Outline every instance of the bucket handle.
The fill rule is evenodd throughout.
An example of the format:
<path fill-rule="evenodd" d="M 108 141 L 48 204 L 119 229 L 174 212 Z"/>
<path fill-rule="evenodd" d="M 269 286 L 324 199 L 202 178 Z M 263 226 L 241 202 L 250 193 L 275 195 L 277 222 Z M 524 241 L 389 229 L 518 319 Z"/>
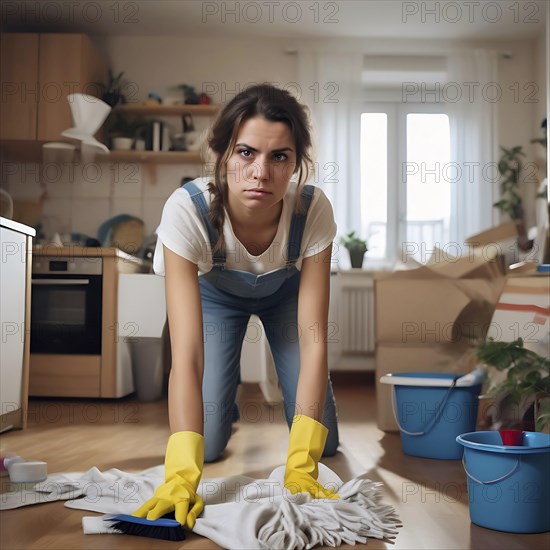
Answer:
<path fill-rule="evenodd" d="M 396 399 L 395 395 L 396 391 L 394 384 L 393 389 L 391 393 L 391 400 L 393 415 L 396 422 L 401 432 L 411 436 L 421 436 L 427 434 L 433 427 L 438 420 L 442 413 L 446 405 L 452 391 L 456 385 L 458 379 L 454 379 L 451 385 L 446 393 L 444 398 L 431 421 L 427 425 L 422 432 L 410 432 L 404 429 L 401 425 L 399 421 L 396 409 Z"/>
<path fill-rule="evenodd" d="M 463 455 L 462 462 L 465 472 L 468 478 L 479 484 L 486 485 L 491 484 L 502 481 L 506 479 L 512 475 L 518 468 L 520 464 L 520 457 L 517 458 L 516 463 L 512 470 L 506 474 L 498 478 L 488 481 L 483 481 L 479 480 L 473 476 L 468 472 L 466 464 L 465 455 Z"/>

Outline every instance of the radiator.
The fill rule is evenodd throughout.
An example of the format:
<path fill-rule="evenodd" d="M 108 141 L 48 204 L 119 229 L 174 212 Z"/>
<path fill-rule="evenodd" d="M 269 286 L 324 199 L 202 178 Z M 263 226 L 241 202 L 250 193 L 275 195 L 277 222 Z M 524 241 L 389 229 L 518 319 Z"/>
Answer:
<path fill-rule="evenodd" d="M 374 302 L 373 281 L 371 277 L 367 276 L 354 275 L 350 280 L 343 279 L 341 292 L 342 350 L 342 354 L 361 355 L 372 354 L 375 350 L 374 314 Z"/>
<path fill-rule="evenodd" d="M 372 275 L 364 271 L 358 270 L 341 270 L 333 273 L 331 277 L 331 292 L 329 312 L 328 349 L 329 371 L 374 371 L 375 334 L 374 303 L 374 285 Z"/>

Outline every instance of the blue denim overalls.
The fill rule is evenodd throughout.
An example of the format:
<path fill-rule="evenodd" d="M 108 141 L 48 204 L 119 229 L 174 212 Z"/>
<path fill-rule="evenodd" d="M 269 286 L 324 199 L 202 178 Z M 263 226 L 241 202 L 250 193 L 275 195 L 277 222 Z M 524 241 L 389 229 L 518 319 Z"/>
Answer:
<path fill-rule="evenodd" d="M 285 418 L 290 428 L 295 410 L 296 391 L 300 366 L 300 360 L 297 310 L 300 273 L 295 264 L 299 256 L 306 216 L 294 213 L 292 217 L 287 254 L 287 262 L 284 268 L 260 275 L 238 270 L 225 269 L 226 254 L 218 252 L 213 256 L 213 269 L 199 278 L 203 318 L 204 360 L 203 394 L 204 412 L 205 461 L 209 462 L 219 457 L 225 448 L 231 435 L 233 408 L 240 376 L 240 359 L 242 344 L 251 314 L 256 314 L 261 320 L 270 346 L 283 395 Z M 323 455 L 328 456 L 335 454 L 338 444 L 338 432 L 335 403 L 331 384 L 329 379 L 323 414 L 323 424 L 330 430 Z M 219 235 L 208 217 L 208 208 L 202 192 L 192 181 L 183 186 L 190 195 L 207 229 L 212 250 Z M 302 192 L 302 199 L 307 212 L 313 196 L 314 186 L 306 185 Z M 256 408 L 252 416 L 243 409 L 243 417 L 251 416 L 260 423 Z M 297 411 L 312 416 L 315 411 Z"/>

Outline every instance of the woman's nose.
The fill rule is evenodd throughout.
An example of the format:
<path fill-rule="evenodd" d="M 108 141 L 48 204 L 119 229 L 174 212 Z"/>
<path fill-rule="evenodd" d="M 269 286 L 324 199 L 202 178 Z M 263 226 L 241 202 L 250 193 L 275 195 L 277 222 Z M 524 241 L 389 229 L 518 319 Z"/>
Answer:
<path fill-rule="evenodd" d="M 258 156 L 255 160 L 252 166 L 252 176 L 254 180 L 263 181 L 269 178 L 270 165 L 268 157 Z"/>

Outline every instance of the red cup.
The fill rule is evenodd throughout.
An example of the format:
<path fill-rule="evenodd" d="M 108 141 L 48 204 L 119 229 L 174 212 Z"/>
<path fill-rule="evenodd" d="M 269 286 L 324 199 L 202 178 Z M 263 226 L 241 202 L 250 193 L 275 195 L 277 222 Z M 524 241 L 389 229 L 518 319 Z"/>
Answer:
<path fill-rule="evenodd" d="M 521 446 L 522 444 L 524 432 L 522 430 L 510 429 L 504 430 L 498 430 L 500 435 L 504 446 Z"/>

